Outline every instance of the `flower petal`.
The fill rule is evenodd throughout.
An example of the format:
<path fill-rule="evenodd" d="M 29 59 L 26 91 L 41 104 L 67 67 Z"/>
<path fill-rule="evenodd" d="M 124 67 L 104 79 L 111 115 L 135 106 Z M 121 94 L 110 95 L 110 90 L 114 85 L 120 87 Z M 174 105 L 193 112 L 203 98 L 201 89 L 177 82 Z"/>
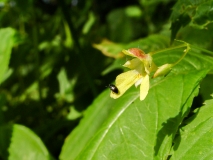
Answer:
<path fill-rule="evenodd" d="M 140 73 L 142 74 L 146 72 L 145 71 L 144 64 L 137 58 L 133 58 L 133 59 L 126 62 L 123 66 L 133 70 L 135 69 L 136 70 Z"/>
<path fill-rule="evenodd" d="M 140 99 L 141 101 L 144 100 L 148 93 L 149 87 L 149 75 L 147 75 L 149 74 L 145 75 L 145 77 L 144 77 L 140 86 Z"/>
<path fill-rule="evenodd" d="M 130 88 L 137 80 L 141 78 L 141 75 L 135 70 L 132 70 L 125 72 L 117 76 L 116 79 L 115 83 L 117 88 L 118 88 L 118 94 L 114 93 L 115 92 L 111 92 L 110 97 L 114 98 L 114 99 L 118 98 L 126 92 L 126 90 Z"/>
<path fill-rule="evenodd" d="M 141 83 L 143 79 L 143 77 L 140 78 L 140 79 L 136 81 L 135 85 L 136 89 Z"/>
<path fill-rule="evenodd" d="M 150 54 L 146 54 L 146 58 L 145 59 L 141 59 L 142 63 L 143 62 L 145 69 L 145 71 L 149 74 L 152 70 L 154 66 L 154 63 Z"/>
<path fill-rule="evenodd" d="M 140 59 L 144 59 L 146 56 L 145 52 L 138 48 L 133 48 L 126 50 L 122 50 L 123 53 L 130 56 L 136 57 Z"/>

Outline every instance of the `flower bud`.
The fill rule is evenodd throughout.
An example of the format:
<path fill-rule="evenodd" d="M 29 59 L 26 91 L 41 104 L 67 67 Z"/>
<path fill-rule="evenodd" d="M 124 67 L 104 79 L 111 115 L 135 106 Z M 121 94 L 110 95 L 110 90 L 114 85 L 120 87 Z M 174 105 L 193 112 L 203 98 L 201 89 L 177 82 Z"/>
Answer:
<path fill-rule="evenodd" d="M 155 78 L 159 76 L 164 76 L 169 73 L 171 69 L 173 66 L 173 64 L 165 64 L 161 66 L 160 66 L 154 74 L 153 78 Z"/>

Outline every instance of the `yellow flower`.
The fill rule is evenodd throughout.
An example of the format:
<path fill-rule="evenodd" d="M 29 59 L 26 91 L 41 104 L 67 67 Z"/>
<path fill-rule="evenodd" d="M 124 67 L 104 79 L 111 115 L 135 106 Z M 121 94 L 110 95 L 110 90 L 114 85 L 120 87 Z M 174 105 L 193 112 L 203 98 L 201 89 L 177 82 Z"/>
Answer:
<path fill-rule="evenodd" d="M 119 96 L 123 95 L 134 83 L 136 87 L 140 85 L 140 100 L 144 100 L 148 93 L 149 87 L 149 76 L 151 71 L 156 70 L 156 67 L 152 60 L 152 58 L 150 54 L 146 54 L 141 50 L 137 48 L 132 48 L 130 49 L 121 51 L 125 54 L 134 57 L 133 59 L 126 62 L 123 66 L 128 68 L 131 70 L 121 74 L 116 77 L 115 84 L 118 90 L 118 93 L 116 93 L 112 91 L 111 92 L 110 96 L 115 99 L 121 97 Z"/>

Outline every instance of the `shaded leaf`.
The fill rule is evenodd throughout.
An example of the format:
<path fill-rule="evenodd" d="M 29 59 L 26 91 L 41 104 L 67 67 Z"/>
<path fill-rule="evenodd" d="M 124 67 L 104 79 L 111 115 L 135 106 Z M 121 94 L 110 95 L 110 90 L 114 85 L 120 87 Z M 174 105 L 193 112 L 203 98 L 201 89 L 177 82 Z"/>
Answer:
<path fill-rule="evenodd" d="M 213 13 L 212 9 L 213 5 L 213 1 L 211 0 L 189 0 L 187 1 L 183 0 L 179 0 L 175 5 L 173 8 L 173 11 L 171 16 L 172 24 L 172 39 L 174 39 L 178 31 L 181 27 L 186 25 L 189 24 L 192 26 L 202 29 L 204 29 L 208 24 L 213 22 Z"/>
<path fill-rule="evenodd" d="M 112 71 L 116 70 L 117 69 L 123 70 L 124 68 L 122 65 L 127 61 L 123 58 L 119 58 L 119 59 L 114 60 L 112 64 L 103 71 L 102 72 L 102 73 L 100 74 L 105 75 L 111 72 Z"/>
<path fill-rule="evenodd" d="M 127 42 L 131 40 L 139 32 L 137 32 L 134 30 L 137 22 L 133 23 L 132 17 L 129 16 L 128 12 L 126 12 L 125 8 L 119 8 L 111 11 L 107 16 L 107 20 L 108 24 L 109 32 L 107 33 L 111 40 L 119 42 Z M 142 31 L 140 30 L 139 30 L 140 32 Z"/>
<path fill-rule="evenodd" d="M 203 3 L 197 6 L 196 10 L 196 14 L 193 16 L 192 20 L 192 24 L 198 27 L 203 28 L 208 25 L 208 24 L 213 22 L 213 9 L 212 11 L 213 5 L 213 1 L 211 0 L 209 1 L 203 1 Z"/>
<path fill-rule="evenodd" d="M 200 90 L 200 94 L 204 100 L 212 98 L 210 96 L 213 92 L 213 84 L 212 82 L 213 76 L 212 74 L 208 74 L 210 75 L 207 75 L 203 81 L 202 81 Z"/>

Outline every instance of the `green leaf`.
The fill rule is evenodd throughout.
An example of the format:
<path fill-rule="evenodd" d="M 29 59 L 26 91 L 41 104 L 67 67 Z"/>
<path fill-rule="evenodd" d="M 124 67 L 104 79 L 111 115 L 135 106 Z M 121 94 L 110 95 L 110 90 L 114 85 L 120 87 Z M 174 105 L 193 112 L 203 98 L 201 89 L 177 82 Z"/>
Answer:
<path fill-rule="evenodd" d="M 139 6 L 133 5 L 132 6 L 128 6 L 125 10 L 125 11 L 129 18 L 130 17 L 141 17 L 142 15 L 142 11 Z"/>
<path fill-rule="evenodd" d="M 121 51 L 124 49 L 135 48 L 139 48 L 146 52 L 148 52 L 156 50 L 163 49 L 169 46 L 169 38 L 165 36 L 159 35 L 150 35 L 150 36 L 133 41 L 127 44 L 120 44 L 116 43 L 106 40 L 102 40 L 102 42 L 98 44 L 93 44 L 93 47 L 99 50 L 105 55 L 110 57 L 119 58 L 123 57 L 124 55 Z"/>
<path fill-rule="evenodd" d="M 115 101 L 115 100 L 110 98 L 109 96 L 110 92 L 109 89 L 98 96 L 91 106 L 89 108 L 84 114 L 84 118 L 81 121 L 79 126 L 75 128 L 67 138 L 63 146 L 62 151 L 60 155 L 60 159 L 62 160 L 71 159 L 75 159 L 75 158 L 85 146 L 86 144 L 96 132 L 97 131 L 108 116 Z"/>
<path fill-rule="evenodd" d="M 204 29 L 208 24 L 213 22 L 213 13 L 212 9 L 213 5 L 213 1 L 211 0 L 189 0 L 187 1 L 183 0 L 179 0 L 175 5 L 173 8 L 173 11 L 171 16 L 172 24 L 172 39 L 174 39 L 176 34 L 181 27 L 186 25 L 189 24 L 192 26 L 202 29 Z"/>
<path fill-rule="evenodd" d="M 171 40 L 172 42 L 175 38 L 177 33 L 181 27 L 185 27 L 188 23 L 189 25 L 190 19 L 190 17 L 188 15 L 184 14 L 181 15 L 177 18 L 179 19 L 173 20 L 172 19 L 171 30 Z"/>
<path fill-rule="evenodd" d="M 88 34 L 88 33 L 90 30 L 95 21 L 95 16 L 93 12 L 90 12 L 87 19 L 88 19 L 83 28 L 82 33 L 84 34 Z"/>
<path fill-rule="evenodd" d="M 54 96 L 58 98 L 56 99 L 63 99 L 69 102 L 72 102 L 74 99 L 73 90 L 75 83 L 76 85 L 76 80 L 74 77 L 71 82 L 69 80 L 67 76 L 66 70 L 63 68 L 62 67 L 58 75 L 57 74 L 57 78 L 59 82 L 59 90 L 61 91 Z"/>
<path fill-rule="evenodd" d="M 183 118 L 188 114 L 191 103 L 194 97 L 198 92 L 198 82 L 204 77 L 207 72 L 205 68 L 209 69 L 213 65 L 213 61 L 204 55 L 198 53 L 191 49 L 188 55 L 178 64 L 166 78 L 159 77 L 151 81 L 152 87 L 145 101 L 139 101 L 139 90 L 133 87 L 119 99 L 113 100 L 109 98 L 109 92 L 103 92 L 88 109 L 85 113 L 85 115 L 80 124 L 68 137 L 63 147 L 60 159 L 64 160 L 69 159 L 74 159 L 79 155 L 78 159 L 90 159 L 93 150 L 95 150 L 94 156 L 97 156 L 97 158 L 92 157 L 91 159 L 102 159 L 101 155 L 105 155 L 110 159 L 121 159 L 120 155 L 113 154 L 110 148 L 114 145 L 122 148 L 115 149 L 115 153 L 124 154 L 126 157 L 134 155 L 133 150 L 134 146 L 138 147 L 140 153 L 136 153 L 136 157 L 144 156 L 141 151 L 152 154 L 147 156 L 164 158 L 168 156 L 170 149 L 172 145 L 172 141 Z M 177 49 L 167 50 L 155 55 L 154 59 L 158 64 L 178 61 L 177 60 L 182 56 L 185 47 Z M 96 143 L 99 143 L 107 148 L 96 148 Z M 142 142 L 138 143 L 137 135 L 142 136 Z M 148 149 L 147 150 L 140 146 L 140 144 L 147 144 L 143 146 Z M 112 138 L 117 139 L 119 142 L 113 142 Z M 119 126 L 123 129 L 120 132 L 117 126 Z M 145 124 L 140 117 L 144 117 Z M 130 137 L 131 144 L 129 141 L 126 137 Z M 152 148 L 146 143 L 151 143 Z M 125 136 L 121 133 L 125 130 Z M 157 122 L 159 126 L 155 126 Z M 167 137 L 163 133 L 168 134 Z M 107 143 L 110 142 L 112 146 Z M 96 133 L 95 137 L 92 136 Z M 127 153 L 128 149 L 130 154 Z"/>
<path fill-rule="evenodd" d="M 207 75 L 203 81 L 201 83 L 200 94 L 204 100 L 212 98 L 211 97 L 212 92 L 213 94 L 213 84 L 212 82 L 213 76 L 212 74 L 208 74 L 210 75 Z"/>
<path fill-rule="evenodd" d="M 184 27 L 183 30 L 182 28 L 178 34 L 179 35 L 181 35 L 177 37 L 180 38 L 188 43 L 201 47 L 207 49 L 208 49 L 212 50 L 208 47 L 211 46 L 211 40 L 213 36 L 213 31 L 212 33 L 213 28 L 213 24 L 209 24 L 208 27 L 208 29 L 205 29 L 201 30 L 196 28 L 192 28 L 191 26 Z"/>
<path fill-rule="evenodd" d="M 121 58 L 114 60 L 112 64 L 103 71 L 102 72 L 101 74 L 104 75 L 108 74 L 113 71 L 117 69 L 123 70 L 125 68 L 121 65 L 125 64 L 126 60 L 127 59 Z"/>
<path fill-rule="evenodd" d="M 189 124 L 183 127 L 181 130 L 180 134 L 176 140 L 173 149 L 173 153 L 171 157 L 171 160 L 175 159 L 176 160 L 182 159 L 185 160 L 185 159 L 189 160 L 202 159 L 207 160 L 212 159 L 213 155 L 213 140 L 212 142 L 213 136 L 213 129 L 212 131 L 213 125 L 213 112 L 212 114 L 213 106 L 213 100 L 209 100 L 207 101 L 206 101 L 204 106 L 197 110 L 197 112 L 187 121 Z"/>
<path fill-rule="evenodd" d="M 145 7 L 149 6 L 158 5 L 160 3 L 167 3 L 171 1 L 169 0 L 151 0 L 153 1 L 147 0 L 140 0 L 140 2 L 139 0 L 140 4 L 144 5 Z"/>
<path fill-rule="evenodd" d="M 208 73 L 204 70 L 184 75 L 173 76 L 169 76 L 161 81 L 153 84 L 146 99 L 142 103 L 139 99 L 139 94 L 138 90 L 131 90 L 113 103 L 113 109 L 104 123 L 96 134 L 79 155 L 77 159 L 130 159 L 153 159 L 165 159 L 169 154 L 170 149 L 172 145 L 172 141 L 177 131 L 180 124 L 187 113 L 194 97 L 198 92 L 198 82 Z M 108 107 L 107 103 L 101 107 Z M 67 157 L 67 159 L 71 159 L 74 157 Z"/>
<path fill-rule="evenodd" d="M 205 1 L 207 2 L 203 1 L 204 2 L 199 5 L 198 5 L 196 9 L 196 13 L 192 19 L 192 22 L 191 23 L 196 26 L 202 28 L 206 28 L 204 27 L 208 25 L 208 24 L 213 22 L 213 11 L 212 9 L 213 5 L 213 1 L 212 0 L 208 1 Z"/>
<path fill-rule="evenodd" d="M 138 48 L 142 49 L 145 53 L 149 53 L 147 52 L 163 49 L 169 47 L 169 38 L 165 36 L 161 35 L 153 34 L 154 35 L 149 35 L 148 37 L 136 40 L 126 45 L 124 49 L 134 48 Z"/>
<path fill-rule="evenodd" d="M 134 32 L 134 26 L 135 26 L 132 22 L 132 21 L 131 17 L 129 17 L 125 10 L 125 8 L 118 8 L 113 10 L 108 14 L 106 20 L 107 18 L 108 28 L 109 26 L 108 35 L 109 36 L 111 40 L 119 42 L 127 42 L 131 40 L 137 33 Z"/>
<path fill-rule="evenodd" d="M 104 55 L 115 58 L 120 58 L 124 56 L 121 52 L 124 47 L 125 46 L 121 44 L 117 44 L 105 39 L 103 40 L 102 41 L 102 42 L 98 44 L 93 44 L 93 47 L 101 51 Z"/>
<path fill-rule="evenodd" d="M 174 72 L 171 74 L 176 74 L 185 73 L 189 72 L 193 70 L 212 69 L 213 67 L 213 58 L 205 55 L 200 53 L 200 51 L 196 49 L 192 46 L 190 46 L 191 48 L 187 54 L 181 61 L 179 64 L 172 68 L 171 72 Z M 171 50 L 167 48 L 167 49 L 158 52 L 160 52 L 161 53 L 154 54 L 154 62 L 158 65 L 156 66 L 160 66 L 164 64 L 169 63 L 171 64 L 174 63 L 179 60 L 179 59 L 184 53 L 184 49 L 185 51 L 186 47 L 182 47 L 182 48 L 173 49 Z"/>
<path fill-rule="evenodd" d="M 9 62 L 12 49 L 13 46 L 16 40 L 14 36 L 15 34 L 15 30 L 11 28 L 6 28 L 4 29 L 0 29 L 0 38 L 1 36 L 0 43 L 0 69 L 1 67 L 0 72 L 0 84 L 2 80 L 6 70 L 8 69 Z"/>
<path fill-rule="evenodd" d="M 0 143 L 1 155 L 3 152 L 3 156 L 5 159 L 14 160 L 19 160 L 17 159 L 24 160 L 49 160 L 51 159 L 51 155 L 50 155 L 39 137 L 32 132 L 32 131 L 25 127 L 21 125 L 7 125 L 5 126 L 1 126 L 0 129 Z"/>

